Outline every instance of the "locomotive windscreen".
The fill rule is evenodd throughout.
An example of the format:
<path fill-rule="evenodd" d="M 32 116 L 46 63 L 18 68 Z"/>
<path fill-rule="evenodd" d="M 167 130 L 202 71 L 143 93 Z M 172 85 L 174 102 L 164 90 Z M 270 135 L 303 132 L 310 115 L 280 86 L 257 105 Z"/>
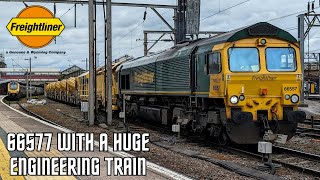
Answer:
<path fill-rule="evenodd" d="M 16 82 L 12 82 L 11 84 L 10 82 L 10 88 L 11 90 L 15 90 L 18 89 L 18 84 Z"/>

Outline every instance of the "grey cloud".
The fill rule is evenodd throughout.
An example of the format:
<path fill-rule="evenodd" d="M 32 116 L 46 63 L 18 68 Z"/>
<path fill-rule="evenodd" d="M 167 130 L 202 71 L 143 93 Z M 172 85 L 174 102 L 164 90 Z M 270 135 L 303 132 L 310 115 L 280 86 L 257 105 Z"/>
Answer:
<path fill-rule="evenodd" d="M 218 14 L 201 22 L 201 30 L 224 31 L 230 30 L 262 21 L 266 21 L 270 19 L 306 9 L 307 0 L 263 0 L 252 0 L 239 6 Z M 57 43 L 52 43 L 43 50 L 63 50 L 68 52 L 65 56 L 52 56 L 38 55 L 38 62 L 33 65 L 36 67 L 53 67 L 63 69 L 69 67 L 72 63 L 85 68 L 85 62 L 81 62 L 88 57 L 88 19 L 87 15 L 88 11 L 86 5 L 82 6 L 77 6 L 77 28 L 73 28 L 74 22 L 74 10 L 72 9 L 61 18 L 66 28 L 59 38 L 57 36 Z M 168 28 L 148 7 L 147 12 L 148 12 L 146 21 L 134 30 L 131 30 L 142 22 L 143 14 L 146 8 L 137 8 L 113 7 L 113 59 L 125 54 L 129 54 L 136 57 L 143 55 L 143 50 L 142 41 L 136 41 L 136 39 L 143 38 L 143 29 L 148 30 L 168 30 Z M 14 3 L 0 2 L 0 43 L 0 49 L 20 49 L 29 50 L 25 46 L 24 48 L 16 38 L 11 36 L 5 27 L 11 18 L 16 16 L 24 6 L 22 3 Z M 99 58 L 102 62 L 104 51 L 104 29 L 102 8 L 98 6 L 97 17 L 97 51 L 101 53 Z M 201 0 L 201 19 L 219 11 L 219 0 Z M 296 15 L 292 16 L 271 22 L 271 23 L 284 29 L 298 25 Z M 147 0 L 115 0 L 119 2 L 154 3 L 169 4 L 175 4 L 177 1 L 169 0 L 155 0 L 151 1 Z M 69 4 L 67 5 L 57 4 L 57 18 L 69 10 L 73 5 Z M 173 24 L 172 18 L 173 14 L 173 10 L 159 9 L 158 11 L 167 19 L 170 24 Z M 242 2 L 244 0 L 221 1 L 220 6 L 220 11 L 235 4 Z M 161 42 L 151 51 L 157 51 L 165 49 L 173 45 L 171 43 Z M 11 66 L 11 58 L 17 59 L 24 67 L 28 65 L 22 59 L 26 57 L 11 55 L 6 57 Z M 320 38 L 310 40 L 310 46 L 314 49 L 318 49 Z M 311 32 L 310 38 L 320 37 L 317 29 Z M 44 5 L 53 11 L 53 5 L 49 3 L 41 5 Z M 296 30 L 292 30 L 294 37 L 297 33 Z M 159 35 L 150 36 L 150 38 L 157 38 Z M 67 62 L 68 58 L 73 63 Z M 171 37 L 167 36 L 164 38 L 168 39 Z M 126 37 L 123 36 L 128 33 Z"/>

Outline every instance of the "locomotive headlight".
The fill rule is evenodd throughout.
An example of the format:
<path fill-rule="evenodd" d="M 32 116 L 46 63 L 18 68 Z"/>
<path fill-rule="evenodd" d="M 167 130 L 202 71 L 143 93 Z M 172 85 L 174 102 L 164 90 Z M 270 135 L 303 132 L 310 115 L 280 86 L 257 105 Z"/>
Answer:
<path fill-rule="evenodd" d="M 291 96 L 291 102 L 294 103 L 298 103 L 299 101 L 299 96 L 295 94 Z"/>
<path fill-rule="evenodd" d="M 261 45 L 266 45 L 267 44 L 267 40 L 265 39 L 261 39 L 260 41 Z"/>
<path fill-rule="evenodd" d="M 285 97 L 286 100 L 289 100 L 290 99 L 290 95 L 288 94 L 286 94 Z"/>
<path fill-rule="evenodd" d="M 239 98 L 241 101 L 245 100 L 245 96 L 244 95 L 240 95 Z"/>
<path fill-rule="evenodd" d="M 263 38 L 259 38 L 257 41 L 258 46 L 266 46 L 267 44 L 267 39 Z"/>
<path fill-rule="evenodd" d="M 239 102 L 239 98 L 237 96 L 233 96 L 230 98 L 230 102 L 233 104 L 237 104 Z"/>

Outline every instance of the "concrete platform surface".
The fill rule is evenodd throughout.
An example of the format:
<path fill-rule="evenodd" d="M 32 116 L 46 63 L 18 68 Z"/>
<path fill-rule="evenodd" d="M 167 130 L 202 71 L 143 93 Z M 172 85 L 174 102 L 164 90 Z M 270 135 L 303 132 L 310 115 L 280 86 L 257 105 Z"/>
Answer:
<path fill-rule="evenodd" d="M 0 171 L 0 179 L 60 179 L 124 179 L 189 179 L 189 178 L 180 174 L 147 161 L 147 176 L 107 176 L 106 163 L 104 160 L 105 157 L 134 157 L 124 152 L 100 152 L 97 146 L 95 146 L 94 152 L 81 152 L 77 151 L 73 152 L 67 151 L 59 152 L 57 149 L 57 138 L 56 134 L 60 132 L 70 132 L 70 130 L 60 128 L 27 115 L 12 108 L 3 103 L 3 96 L 0 96 Z M 52 158 L 55 157 L 98 157 L 100 160 L 100 175 L 98 176 L 23 176 L 10 176 L 10 159 L 15 157 L 48 157 Z M 27 133 L 30 132 L 36 133 L 41 132 L 53 132 L 52 146 L 50 151 L 46 151 L 43 149 L 40 151 L 26 151 L 20 152 L 16 151 L 10 152 L 6 149 L 7 143 L 7 133 Z M 98 141 L 94 143 L 97 145 Z M 19 169 L 18 166 L 15 170 Z"/>

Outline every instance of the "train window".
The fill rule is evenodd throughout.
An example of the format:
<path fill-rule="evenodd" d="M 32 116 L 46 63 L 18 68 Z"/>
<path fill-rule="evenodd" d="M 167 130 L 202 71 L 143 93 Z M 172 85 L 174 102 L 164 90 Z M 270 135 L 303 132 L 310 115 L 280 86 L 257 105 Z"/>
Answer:
<path fill-rule="evenodd" d="M 267 48 L 266 51 L 266 59 L 267 67 L 268 71 L 284 71 L 289 72 L 296 71 L 296 59 L 295 50 L 292 48 L 282 47 L 284 48 Z"/>
<path fill-rule="evenodd" d="M 16 83 L 11 83 L 10 85 L 10 89 L 13 90 L 17 90 L 18 88 L 18 84 Z"/>
<path fill-rule="evenodd" d="M 125 75 L 121 75 L 121 89 L 130 89 L 130 78 L 129 74 Z"/>
<path fill-rule="evenodd" d="M 207 54 L 206 58 L 207 66 L 207 74 L 217 74 L 221 72 L 221 58 L 220 53 L 210 53 L 212 54 Z"/>
<path fill-rule="evenodd" d="M 231 48 L 228 50 L 229 58 L 229 67 L 230 71 L 237 72 L 257 72 L 260 70 L 259 53 L 257 48 Z"/>

